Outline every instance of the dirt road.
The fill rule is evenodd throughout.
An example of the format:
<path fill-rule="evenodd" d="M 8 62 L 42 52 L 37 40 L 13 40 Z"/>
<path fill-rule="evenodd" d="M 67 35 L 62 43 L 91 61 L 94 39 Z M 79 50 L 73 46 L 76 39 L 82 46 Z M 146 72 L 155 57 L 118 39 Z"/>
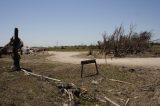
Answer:
<path fill-rule="evenodd" d="M 107 64 L 119 65 L 128 66 L 138 66 L 147 67 L 160 68 L 160 58 L 113 58 L 112 60 L 110 59 L 104 60 L 106 59 L 96 59 L 97 63 L 100 64 L 106 64 L 107 61 Z M 83 60 L 85 60 L 88 58 L 84 58 L 76 57 L 76 55 L 79 55 L 84 52 L 55 52 L 51 51 L 53 52 L 49 52 L 49 54 L 53 54 L 53 56 L 48 56 L 50 57 L 46 58 L 52 61 L 56 61 L 66 63 L 77 64 L 81 64 L 79 63 Z"/>

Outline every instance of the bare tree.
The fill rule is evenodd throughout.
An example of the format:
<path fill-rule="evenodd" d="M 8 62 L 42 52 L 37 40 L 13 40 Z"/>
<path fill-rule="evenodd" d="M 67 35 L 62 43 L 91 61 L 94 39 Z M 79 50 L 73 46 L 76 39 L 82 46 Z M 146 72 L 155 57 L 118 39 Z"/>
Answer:
<path fill-rule="evenodd" d="M 116 57 L 118 56 L 130 54 L 136 54 L 142 52 L 144 52 L 149 46 L 149 42 L 151 38 L 152 33 L 147 31 L 146 31 L 139 33 L 138 33 L 134 31 L 134 27 L 132 26 L 130 26 L 130 29 L 128 33 L 126 34 L 125 35 L 125 30 L 122 25 L 116 28 L 115 29 L 113 33 L 109 35 L 106 34 L 108 33 L 103 33 L 102 36 L 103 37 L 103 41 L 98 41 L 98 47 L 100 50 L 100 52 L 105 54 L 106 55 L 112 52 Z"/>

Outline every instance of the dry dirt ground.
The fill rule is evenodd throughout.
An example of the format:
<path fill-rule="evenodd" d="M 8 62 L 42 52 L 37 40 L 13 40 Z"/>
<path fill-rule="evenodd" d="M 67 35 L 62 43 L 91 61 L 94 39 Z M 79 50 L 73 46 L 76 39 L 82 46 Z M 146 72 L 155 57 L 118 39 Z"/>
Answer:
<path fill-rule="evenodd" d="M 23 55 L 21 58 L 21 67 L 28 69 L 37 74 L 44 75 L 49 77 L 56 78 L 61 80 L 65 83 L 73 83 L 79 87 L 87 89 L 87 94 L 83 97 L 77 98 L 80 106 L 106 106 L 107 103 L 102 102 L 96 100 L 95 97 L 98 97 L 104 100 L 103 96 L 106 96 L 121 106 L 124 106 L 127 100 L 129 100 L 127 106 L 160 106 L 160 69 L 157 65 L 155 68 L 151 67 L 146 67 L 134 66 L 132 67 L 124 65 L 119 66 L 110 64 L 99 64 L 97 59 L 98 64 L 98 68 L 100 73 L 99 75 L 93 75 L 96 71 L 94 65 L 86 65 L 84 68 L 84 77 L 82 78 L 80 77 L 81 69 L 80 59 L 76 56 L 80 54 L 76 52 L 52 52 L 51 55 L 49 51 L 49 53 L 41 53 L 33 55 Z M 24 74 L 22 71 L 18 72 L 12 72 L 11 68 L 12 64 L 12 60 L 10 56 L 3 56 L 0 60 L 0 106 L 63 106 L 64 103 L 68 103 L 68 95 L 63 95 L 55 85 L 54 81 L 46 80 L 41 78 L 28 75 Z M 114 79 L 128 82 L 132 84 L 129 84 L 111 81 L 110 79 Z M 154 63 L 158 65 L 158 62 Z M 107 61 L 109 63 L 108 58 Z"/>
<path fill-rule="evenodd" d="M 160 58 L 111 58 L 113 59 L 109 58 L 108 59 L 104 60 L 106 59 L 96 59 L 97 63 L 100 64 L 107 64 L 105 63 L 114 65 L 129 66 L 137 66 L 146 67 L 151 68 L 149 67 L 156 68 L 160 68 Z M 79 64 L 81 64 L 79 63 L 83 60 L 89 59 L 86 57 L 87 58 L 76 57 L 79 55 L 83 53 L 84 53 L 88 54 L 85 52 L 56 52 L 51 51 L 51 52 L 48 53 L 52 55 L 54 55 L 47 58 L 48 59 L 54 61 L 56 61 L 64 63 Z"/>

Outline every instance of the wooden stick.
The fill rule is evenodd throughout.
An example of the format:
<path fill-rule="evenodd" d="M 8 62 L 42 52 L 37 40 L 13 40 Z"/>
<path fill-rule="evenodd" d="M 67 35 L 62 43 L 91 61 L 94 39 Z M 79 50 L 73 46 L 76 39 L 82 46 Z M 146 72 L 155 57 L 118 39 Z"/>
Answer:
<path fill-rule="evenodd" d="M 133 84 L 132 83 L 124 81 L 113 79 L 108 79 L 111 81 L 123 83 L 129 84 Z"/>
<path fill-rule="evenodd" d="M 125 106 L 127 106 L 127 104 L 128 104 L 130 99 L 128 98 L 125 104 Z"/>
<path fill-rule="evenodd" d="M 116 106 L 120 106 L 120 105 L 116 103 L 109 98 L 105 96 L 104 99 L 108 101 L 114 105 Z"/>
<path fill-rule="evenodd" d="M 73 100 L 72 99 L 70 94 L 69 91 L 68 92 L 65 88 L 64 91 L 68 94 L 69 98 L 69 101 Z"/>
<path fill-rule="evenodd" d="M 73 93 L 65 89 L 63 90 L 68 94 L 69 98 L 70 103 L 74 98 Z"/>
<path fill-rule="evenodd" d="M 49 77 L 37 74 L 30 72 L 26 71 L 25 69 L 21 69 L 25 74 L 30 75 L 41 77 L 55 81 L 60 82 L 61 80 Z"/>

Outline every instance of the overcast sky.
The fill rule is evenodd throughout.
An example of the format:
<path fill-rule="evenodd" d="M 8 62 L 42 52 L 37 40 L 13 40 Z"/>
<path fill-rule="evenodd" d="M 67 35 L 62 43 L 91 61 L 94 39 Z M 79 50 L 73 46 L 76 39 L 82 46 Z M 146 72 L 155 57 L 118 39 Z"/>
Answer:
<path fill-rule="evenodd" d="M 61 45 L 95 44 L 97 41 L 102 39 L 101 34 L 105 31 L 109 33 L 113 32 L 116 26 L 122 25 L 127 28 L 132 24 L 136 26 L 136 31 L 140 32 L 145 30 L 152 31 L 154 36 L 153 35 L 153 39 L 160 38 L 160 0 L 0 0 L 0 47 L 6 44 L 14 33 L 14 28 L 17 27 L 19 28 L 19 35 L 23 42 L 24 41 L 25 45 L 34 46 L 55 46 L 56 44 Z"/>

